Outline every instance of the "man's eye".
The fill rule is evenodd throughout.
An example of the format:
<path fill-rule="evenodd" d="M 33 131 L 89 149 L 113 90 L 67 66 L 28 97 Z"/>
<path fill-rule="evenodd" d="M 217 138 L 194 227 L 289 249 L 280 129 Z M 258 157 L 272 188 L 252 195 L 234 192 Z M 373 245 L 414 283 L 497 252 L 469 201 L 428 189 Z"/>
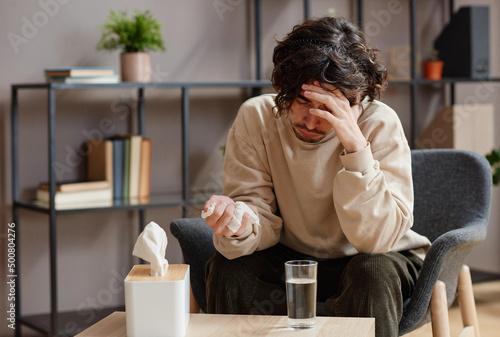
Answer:
<path fill-rule="evenodd" d="M 296 102 L 300 105 L 306 105 L 310 103 L 306 101 L 305 101 L 297 100 Z"/>

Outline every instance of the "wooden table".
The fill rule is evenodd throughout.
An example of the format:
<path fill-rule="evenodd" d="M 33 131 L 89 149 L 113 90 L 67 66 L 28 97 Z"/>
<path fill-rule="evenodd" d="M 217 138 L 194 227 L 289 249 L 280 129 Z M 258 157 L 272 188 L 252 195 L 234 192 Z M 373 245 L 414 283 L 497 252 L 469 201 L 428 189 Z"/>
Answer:
<path fill-rule="evenodd" d="M 286 316 L 242 315 L 191 314 L 187 331 L 185 337 L 196 336 L 213 337 L 236 336 L 292 336 L 296 337 L 305 336 L 309 337 L 322 336 L 375 337 L 375 318 L 316 317 L 316 327 L 309 329 L 294 329 L 288 328 Z M 126 317 L 125 312 L 115 312 L 79 334 L 75 337 L 126 337 Z"/>

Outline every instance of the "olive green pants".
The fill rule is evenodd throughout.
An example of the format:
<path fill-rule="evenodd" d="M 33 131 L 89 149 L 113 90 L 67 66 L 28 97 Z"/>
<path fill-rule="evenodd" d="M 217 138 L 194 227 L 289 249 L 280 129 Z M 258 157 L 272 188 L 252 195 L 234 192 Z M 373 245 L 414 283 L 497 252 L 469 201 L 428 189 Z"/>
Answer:
<path fill-rule="evenodd" d="M 356 317 L 374 317 L 376 321 L 376 337 L 398 337 L 398 327 L 403 311 L 403 302 L 411 296 L 423 261 L 409 252 L 392 252 L 385 254 L 361 254 L 335 259 L 317 259 L 297 252 L 283 245 L 279 244 L 273 247 L 230 261 L 217 252 L 208 262 L 206 268 L 207 300 L 207 313 L 234 314 L 287 315 L 284 262 L 291 260 L 311 259 L 318 261 L 317 291 L 318 311 L 323 311 L 322 315 L 331 316 Z"/>

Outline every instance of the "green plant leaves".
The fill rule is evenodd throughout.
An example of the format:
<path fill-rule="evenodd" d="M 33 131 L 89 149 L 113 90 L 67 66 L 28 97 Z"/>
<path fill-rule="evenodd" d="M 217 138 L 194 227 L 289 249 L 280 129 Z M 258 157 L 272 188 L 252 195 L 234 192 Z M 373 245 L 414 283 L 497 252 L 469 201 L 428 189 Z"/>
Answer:
<path fill-rule="evenodd" d="M 493 184 L 495 185 L 499 185 L 500 181 L 500 149 L 498 150 L 493 149 L 490 153 L 485 155 L 486 158 L 489 162 L 491 166 L 492 170 L 492 176 Z"/>
<path fill-rule="evenodd" d="M 161 35 L 160 28 L 161 27 L 157 20 L 153 18 L 149 10 L 142 12 L 135 10 L 133 18 L 128 18 L 125 12 L 118 12 L 110 11 L 108 21 L 101 27 L 102 35 L 100 40 L 96 46 L 96 50 L 113 50 L 120 49 L 124 52 L 165 51 L 164 42 Z"/>

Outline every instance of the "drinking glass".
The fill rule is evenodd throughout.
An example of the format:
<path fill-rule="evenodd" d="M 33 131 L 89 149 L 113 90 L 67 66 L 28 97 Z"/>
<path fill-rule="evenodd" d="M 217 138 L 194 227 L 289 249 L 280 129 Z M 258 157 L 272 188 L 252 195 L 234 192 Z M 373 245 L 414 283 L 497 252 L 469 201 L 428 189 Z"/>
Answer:
<path fill-rule="evenodd" d="M 286 283 L 286 291 L 288 318 L 289 327 L 294 328 L 310 328 L 315 326 L 316 310 L 317 278 L 317 262 L 308 260 L 293 260 L 285 263 Z"/>

